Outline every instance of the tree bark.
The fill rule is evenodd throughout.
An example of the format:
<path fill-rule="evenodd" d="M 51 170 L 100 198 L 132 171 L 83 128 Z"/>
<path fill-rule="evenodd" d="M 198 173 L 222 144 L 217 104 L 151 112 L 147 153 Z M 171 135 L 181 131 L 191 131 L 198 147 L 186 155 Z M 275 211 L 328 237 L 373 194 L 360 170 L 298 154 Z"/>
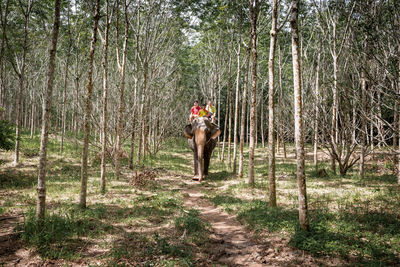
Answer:
<path fill-rule="evenodd" d="M 229 101 L 229 96 L 227 96 L 226 100 L 225 111 L 224 128 L 224 133 L 223 137 L 222 146 L 221 161 L 224 161 L 225 152 L 225 148 L 226 140 L 228 132 L 227 127 L 228 123 L 228 119 L 229 113 L 228 115 Z"/>
<path fill-rule="evenodd" d="M 276 196 L 275 159 L 275 124 L 274 120 L 275 118 L 274 85 L 274 72 L 275 54 L 277 31 L 277 0 L 273 0 L 272 21 L 270 35 L 270 45 L 268 66 L 269 80 L 268 85 L 269 89 L 268 92 L 269 100 L 268 111 L 269 116 L 268 137 L 268 162 L 269 170 L 268 174 L 269 180 L 269 204 L 272 208 L 277 206 Z"/>
<path fill-rule="evenodd" d="M 104 194 L 106 190 L 106 168 L 107 138 L 107 117 L 108 85 L 108 56 L 109 34 L 110 23 L 109 14 L 109 0 L 106 0 L 105 5 L 106 3 L 106 15 L 105 20 L 106 18 L 105 32 L 103 42 L 103 57 L 102 61 L 103 73 L 103 95 L 102 99 L 103 105 L 102 116 L 102 128 L 101 141 L 102 145 L 101 164 L 101 193 Z"/>
<path fill-rule="evenodd" d="M 308 210 L 307 203 L 306 185 L 305 168 L 305 163 L 304 138 L 302 106 L 301 69 L 298 42 L 299 41 L 298 30 L 298 18 L 299 0 L 292 0 L 292 11 L 290 19 L 290 23 L 292 32 L 292 47 L 293 69 L 294 92 L 295 122 L 295 139 L 296 153 L 297 169 L 296 173 L 298 186 L 299 208 L 299 221 L 302 228 L 307 231 L 309 230 Z"/>
<path fill-rule="evenodd" d="M 239 36 L 238 41 L 237 62 L 237 71 L 236 84 L 235 101 L 235 105 L 234 126 L 234 137 L 233 158 L 233 173 L 236 174 L 237 168 L 237 145 L 238 141 L 237 130 L 238 126 L 239 106 L 239 97 L 240 77 L 241 73 L 240 62 L 241 42 L 241 36 Z"/>
<path fill-rule="evenodd" d="M 361 69 L 361 85 L 362 83 L 361 92 L 361 128 L 362 130 L 360 131 L 361 137 L 361 145 L 359 167 L 359 174 L 360 178 L 364 178 L 364 171 L 365 157 L 366 145 L 365 141 L 366 137 L 365 138 L 366 134 L 364 130 L 366 127 L 366 114 L 367 108 L 366 104 L 367 84 L 366 72 L 365 69 L 367 65 L 366 55 L 367 49 L 366 44 L 365 42 L 364 52 Z"/>
<path fill-rule="evenodd" d="M 124 103 L 125 81 L 126 60 L 127 52 L 128 30 L 129 21 L 128 23 L 127 5 L 126 0 L 124 2 L 124 9 L 125 27 L 124 36 L 123 49 L 122 62 L 120 62 L 120 55 L 118 42 L 119 36 L 119 25 L 118 11 L 119 7 L 117 5 L 116 22 L 116 26 L 117 32 L 116 41 L 117 59 L 119 72 L 121 77 L 119 92 L 119 102 L 117 124 L 116 149 L 115 158 L 115 177 L 118 179 L 120 175 L 120 159 L 122 150 L 121 145 L 122 147 L 122 137 L 123 119 Z"/>
<path fill-rule="evenodd" d="M 30 14 L 32 7 L 32 1 L 28 1 L 28 5 L 26 11 L 23 11 L 25 19 L 24 28 L 24 34 L 23 47 L 20 70 L 17 74 L 19 78 L 19 84 L 17 97 L 16 110 L 16 124 L 15 129 L 16 127 L 15 143 L 14 164 L 19 164 L 20 137 L 22 108 L 22 99 L 24 83 L 25 76 L 26 58 L 27 51 L 28 47 L 28 37 Z M 22 11 L 24 9 L 21 5 Z"/>
<path fill-rule="evenodd" d="M 400 20 L 399 13 L 400 7 L 398 1 L 393 1 L 395 5 L 394 6 L 395 15 L 398 29 L 397 36 L 397 49 L 398 69 L 397 91 L 400 96 Z M 395 101 L 396 107 L 394 112 L 397 113 L 397 123 L 395 119 L 394 124 L 395 125 L 394 129 L 398 128 L 397 129 L 397 136 L 395 133 L 394 136 L 397 137 L 397 140 L 398 149 L 397 154 L 397 182 L 399 186 L 400 184 L 400 116 L 398 108 L 399 108 L 399 96 Z M 395 145 L 395 142 L 393 142 L 393 145 Z M 394 147 L 395 151 L 396 147 Z"/>
<path fill-rule="evenodd" d="M 69 40 L 67 56 L 66 61 L 65 72 L 63 90 L 62 112 L 62 129 L 60 147 L 60 151 L 61 155 L 63 153 L 64 143 L 64 139 L 66 127 L 66 95 L 68 82 L 69 62 L 70 57 L 71 53 L 72 42 L 71 37 L 69 21 L 69 5 L 68 8 L 67 14 L 68 26 L 68 32 Z"/>
<path fill-rule="evenodd" d="M 6 29 L 8 13 L 9 1 L 11 0 L 6 0 L 5 5 L 4 12 L 3 14 L 2 5 L 0 5 L 1 23 L 2 32 L 2 36 L 0 50 L 0 107 L 4 107 L 5 103 L 5 88 L 3 61 L 5 54 Z M 3 112 L 0 112 L 0 120 L 3 119 Z"/>
<path fill-rule="evenodd" d="M 283 146 L 283 151 L 285 160 L 287 158 L 285 141 L 284 132 L 283 122 L 282 117 L 282 97 L 283 93 L 282 78 L 282 70 L 281 57 L 281 53 L 280 44 L 278 47 L 278 65 L 279 69 L 278 73 L 279 77 L 279 100 L 278 104 L 279 110 L 279 127 L 281 128 L 279 132 L 281 136 L 280 138 Z"/>
<path fill-rule="evenodd" d="M 89 56 L 88 73 L 85 101 L 85 108 L 83 121 L 84 127 L 84 135 L 82 155 L 81 168 L 81 183 L 80 202 L 79 204 L 81 208 L 86 208 L 87 185 L 88 173 L 88 149 L 89 145 L 90 125 L 91 110 L 92 110 L 91 104 L 93 85 L 94 54 L 96 46 L 97 38 L 97 32 L 98 24 L 100 17 L 100 0 L 96 0 L 96 4 L 94 18 L 90 50 Z"/>
<path fill-rule="evenodd" d="M 231 109 L 232 87 L 232 81 L 231 77 L 232 73 L 232 53 L 230 53 L 229 59 L 228 72 L 228 76 L 227 95 L 226 102 L 225 115 L 224 132 L 222 148 L 222 155 L 221 160 L 224 161 L 225 149 L 225 145 L 227 139 L 228 141 L 228 164 L 230 165 L 231 156 L 231 152 L 230 148 L 231 144 Z M 231 51 L 233 51 L 234 32 L 232 30 L 231 45 Z"/>
<path fill-rule="evenodd" d="M 54 76 L 55 60 L 56 54 L 60 20 L 60 0 L 55 0 L 54 17 L 54 23 L 53 27 L 51 47 L 49 51 L 49 64 L 47 76 L 47 87 L 43 101 L 42 126 L 40 152 L 37 190 L 38 194 L 36 216 L 39 221 L 43 221 L 45 214 L 46 188 L 45 182 L 46 182 L 47 149 L 48 137 L 50 123 L 51 109 L 52 96 L 54 84 Z"/>
<path fill-rule="evenodd" d="M 252 94 L 251 98 L 250 119 L 250 131 L 249 154 L 249 160 L 248 183 L 253 187 L 255 182 L 254 165 L 254 157 L 255 145 L 256 131 L 255 133 L 256 126 L 255 124 L 256 120 L 257 106 L 256 108 L 257 92 L 257 23 L 259 4 L 259 0 L 250 0 L 251 29 L 252 49 L 252 60 L 253 58 L 252 67 Z"/>
<path fill-rule="evenodd" d="M 232 160 L 231 150 L 232 136 L 232 110 L 233 106 L 232 102 L 232 67 L 233 61 L 232 56 L 233 52 L 234 34 L 234 30 L 232 33 L 231 50 L 230 63 L 228 75 L 229 75 L 228 80 L 228 104 L 229 102 L 228 109 L 229 110 L 228 121 L 228 166 L 231 166 Z"/>
<path fill-rule="evenodd" d="M 319 109 L 320 97 L 319 78 L 320 68 L 321 48 L 321 44 L 319 47 L 318 53 L 316 70 L 315 87 L 315 107 L 314 128 L 314 163 L 315 169 L 317 172 L 318 168 L 318 153 L 319 137 Z"/>
<path fill-rule="evenodd" d="M 336 44 L 336 27 L 334 27 L 334 37 L 333 44 L 334 42 L 333 63 L 334 75 L 333 96 L 332 112 L 331 131 L 331 142 L 335 144 L 337 144 L 338 140 L 337 135 L 337 121 L 338 107 L 337 86 L 337 71 L 338 73 L 337 66 Z M 334 156 L 332 153 L 331 158 L 331 169 L 334 174 L 336 174 L 336 161 Z"/>

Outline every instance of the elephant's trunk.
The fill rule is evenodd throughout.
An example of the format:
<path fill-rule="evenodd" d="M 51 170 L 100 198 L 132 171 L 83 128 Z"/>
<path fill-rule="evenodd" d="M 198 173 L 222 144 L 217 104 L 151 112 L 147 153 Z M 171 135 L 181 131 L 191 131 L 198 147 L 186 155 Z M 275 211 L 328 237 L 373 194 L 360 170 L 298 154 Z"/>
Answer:
<path fill-rule="evenodd" d="M 201 182 L 203 178 L 204 174 L 203 160 L 204 156 L 204 147 L 205 146 L 202 145 L 198 146 L 198 163 L 199 177 L 199 181 Z"/>

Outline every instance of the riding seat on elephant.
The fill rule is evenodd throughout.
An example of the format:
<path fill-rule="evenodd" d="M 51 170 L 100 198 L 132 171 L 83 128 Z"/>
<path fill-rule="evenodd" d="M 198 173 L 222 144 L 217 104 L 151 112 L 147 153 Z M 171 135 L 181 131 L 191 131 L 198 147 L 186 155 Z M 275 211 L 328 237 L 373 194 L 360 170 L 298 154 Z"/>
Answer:
<path fill-rule="evenodd" d="M 195 179 L 197 179 L 201 182 L 204 176 L 204 175 L 208 175 L 209 164 L 213 149 L 215 148 L 217 142 L 216 139 L 220 134 L 221 132 L 217 125 L 211 122 L 208 118 L 204 117 L 196 117 L 191 124 L 187 125 L 184 130 L 184 135 L 188 138 L 188 142 L 190 147 L 194 153 L 194 167 Z"/>

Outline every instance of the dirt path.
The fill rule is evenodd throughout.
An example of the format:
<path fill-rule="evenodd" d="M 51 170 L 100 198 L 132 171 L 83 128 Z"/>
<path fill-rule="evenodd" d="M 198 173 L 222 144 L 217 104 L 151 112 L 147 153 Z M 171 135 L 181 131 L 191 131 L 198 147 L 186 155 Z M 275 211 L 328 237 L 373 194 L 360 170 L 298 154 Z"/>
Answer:
<path fill-rule="evenodd" d="M 241 224 L 237 221 L 235 217 L 224 212 L 215 207 L 211 202 L 204 198 L 204 196 L 201 192 L 201 185 L 197 182 L 189 182 L 185 182 L 188 186 L 182 191 L 185 193 L 184 206 L 188 208 L 195 208 L 200 211 L 201 217 L 210 223 L 212 232 L 211 238 L 212 246 L 210 252 L 210 260 L 215 263 L 216 262 L 230 266 L 272 266 L 264 262 L 261 253 L 266 250 L 260 245 L 255 243 L 250 239 L 249 235 Z"/>

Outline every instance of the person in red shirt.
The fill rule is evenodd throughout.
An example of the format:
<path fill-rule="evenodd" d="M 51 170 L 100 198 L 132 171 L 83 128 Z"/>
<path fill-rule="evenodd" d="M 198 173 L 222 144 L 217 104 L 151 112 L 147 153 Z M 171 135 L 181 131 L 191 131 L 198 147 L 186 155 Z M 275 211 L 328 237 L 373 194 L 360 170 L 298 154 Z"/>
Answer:
<path fill-rule="evenodd" d="M 198 103 L 197 99 L 195 102 L 194 100 L 194 105 L 191 109 L 190 121 L 191 123 L 193 119 L 199 115 L 199 112 L 201 108 L 198 104 Z"/>

